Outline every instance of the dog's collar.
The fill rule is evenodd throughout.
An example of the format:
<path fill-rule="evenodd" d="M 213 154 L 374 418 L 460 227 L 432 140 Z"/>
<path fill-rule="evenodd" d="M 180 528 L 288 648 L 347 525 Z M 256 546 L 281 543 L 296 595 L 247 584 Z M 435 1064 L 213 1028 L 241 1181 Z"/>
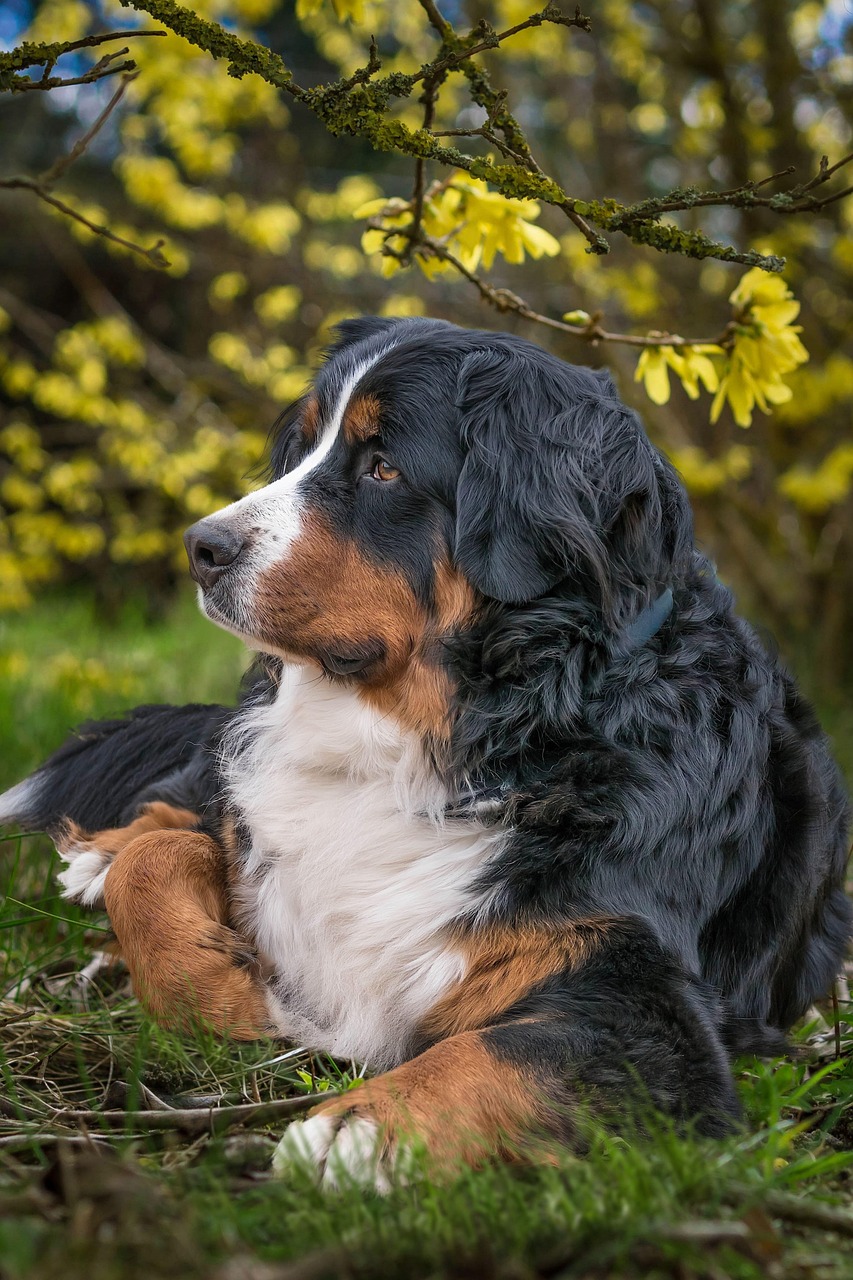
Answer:
<path fill-rule="evenodd" d="M 628 650 L 641 647 L 656 635 L 672 613 L 674 600 L 672 588 L 666 588 L 659 597 L 642 611 L 622 632 L 623 641 Z"/>

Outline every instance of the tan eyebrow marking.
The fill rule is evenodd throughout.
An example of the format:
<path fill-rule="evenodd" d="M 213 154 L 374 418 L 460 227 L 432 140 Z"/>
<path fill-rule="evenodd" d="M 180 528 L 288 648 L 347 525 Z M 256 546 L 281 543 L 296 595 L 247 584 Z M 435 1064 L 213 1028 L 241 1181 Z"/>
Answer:
<path fill-rule="evenodd" d="M 316 440 L 319 423 L 319 403 L 316 395 L 312 395 L 305 403 L 302 413 L 302 428 L 304 439 L 311 444 Z"/>
<path fill-rule="evenodd" d="M 381 409 L 380 403 L 375 396 L 369 395 L 356 398 L 348 405 L 343 422 L 343 431 L 345 438 L 349 443 L 364 442 L 375 436 L 379 433 L 379 417 Z"/>

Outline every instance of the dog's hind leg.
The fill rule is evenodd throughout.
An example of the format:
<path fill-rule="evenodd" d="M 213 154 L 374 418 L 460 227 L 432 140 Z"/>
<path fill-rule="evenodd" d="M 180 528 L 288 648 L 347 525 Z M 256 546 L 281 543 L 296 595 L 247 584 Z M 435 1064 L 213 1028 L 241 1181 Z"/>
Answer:
<path fill-rule="evenodd" d="M 199 816 L 191 811 L 160 802 L 154 802 L 144 806 L 137 817 L 126 826 L 91 832 L 84 831 L 73 821 L 64 821 L 55 838 L 56 849 L 68 866 L 58 877 L 63 890 L 63 896 L 84 906 L 99 908 L 104 906 L 104 886 L 107 873 L 116 855 L 137 836 L 162 829 L 190 829 L 199 825 Z"/>
<path fill-rule="evenodd" d="M 227 854 L 213 838 L 197 830 L 162 829 L 138 833 L 114 857 L 104 877 L 104 900 L 138 999 L 156 1022 L 178 1028 L 202 1027 L 238 1039 L 253 1039 L 276 1034 L 275 1004 L 249 946 L 228 926 Z"/>

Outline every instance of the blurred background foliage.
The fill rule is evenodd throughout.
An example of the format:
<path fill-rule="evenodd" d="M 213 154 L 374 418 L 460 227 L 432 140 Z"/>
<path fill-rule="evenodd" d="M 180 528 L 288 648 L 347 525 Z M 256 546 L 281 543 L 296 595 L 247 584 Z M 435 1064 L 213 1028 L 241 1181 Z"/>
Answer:
<path fill-rule="evenodd" d="M 94 234 L 23 189 L 0 192 L 0 609 L 25 612 L 48 584 L 86 584 L 107 613 L 134 596 L 155 616 L 184 579 L 182 529 L 256 483 L 269 428 L 284 405 L 303 391 L 333 323 L 354 313 L 432 314 L 466 325 L 510 328 L 577 362 L 608 365 L 690 487 L 701 539 L 753 618 L 768 625 L 825 694 L 849 684 L 848 641 L 853 625 L 853 199 L 787 219 L 760 209 L 707 208 L 675 216 L 677 226 L 788 258 L 784 279 L 802 306 L 797 317 L 777 288 L 764 300 L 787 330 L 795 318 L 810 359 L 784 373 L 791 398 L 755 415 L 748 431 L 731 393 L 709 412 L 716 375 L 654 349 L 638 362 L 636 348 L 588 341 L 489 309 L 472 285 L 432 260 L 405 267 L 377 251 L 412 189 L 412 160 L 374 151 L 360 138 L 331 136 L 313 114 L 253 75 L 240 79 L 177 36 L 133 40 L 138 73 L 96 137 L 61 178 L 62 201 L 127 244 Z M 497 86 L 509 86 L 514 110 L 546 171 L 577 197 L 633 202 L 683 186 L 737 187 L 795 165 L 799 182 L 852 148 L 853 2 L 841 0 L 589 0 L 590 34 L 545 23 L 480 56 Z M 552 208 L 488 211 L 489 190 L 467 178 L 435 194 L 432 231 L 445 235 L 462 206 L 463 229 L 453 247 L 488 270 L 491 285 L 519 292 L 546 317 L 598 316 L 609 331 L 715 336 L 743 300 L 762 302 L 738 265 L 666 255 L 615 237 L 608 257 L 590 256 L 586 239 Z M 198 0 L 193 9 L 280 51 L 302 85 L 324 84 L 364 64 L 373 34 L 387 71 L 412 71 L 436 54 L 435 36 L 417 0 Z M 47 173 L 99 117 L 118 86 L 113 78 L 46 92 L 0 93 L 0 176 Z M 0 0 L 0 47 L 154 24 L 111 0 Z M 462 29 L 485 17 L 502 30 L 530 16 L 530 0 L 455 0 L 443 9 Z M 459 76 L 442 90 L 435 128 L 471 129 L 482 123 Z M 503 229 L 473 246 L 464 237 L 483 207 L 486 231 L 504 216 Z M 104 52 L 95 48 L 62 60 L 79 77 Z M 415 129 L 423 113 L 413 96 L 397 115 Z M 668 400 L 661 380 L 674 375 Z"/>

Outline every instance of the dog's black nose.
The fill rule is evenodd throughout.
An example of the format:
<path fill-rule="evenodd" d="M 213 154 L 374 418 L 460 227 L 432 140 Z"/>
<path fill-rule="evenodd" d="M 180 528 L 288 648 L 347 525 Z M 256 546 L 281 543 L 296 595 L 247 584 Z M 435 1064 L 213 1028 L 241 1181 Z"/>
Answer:
<path fill-rule="evenodd" d="M 191 576 L 204 589 L 209 589 L 238 558 L 244 546 L 244 538 L 229 527 L 206 518 L 189 528 L 183 537 L 188 556 Z"/>

